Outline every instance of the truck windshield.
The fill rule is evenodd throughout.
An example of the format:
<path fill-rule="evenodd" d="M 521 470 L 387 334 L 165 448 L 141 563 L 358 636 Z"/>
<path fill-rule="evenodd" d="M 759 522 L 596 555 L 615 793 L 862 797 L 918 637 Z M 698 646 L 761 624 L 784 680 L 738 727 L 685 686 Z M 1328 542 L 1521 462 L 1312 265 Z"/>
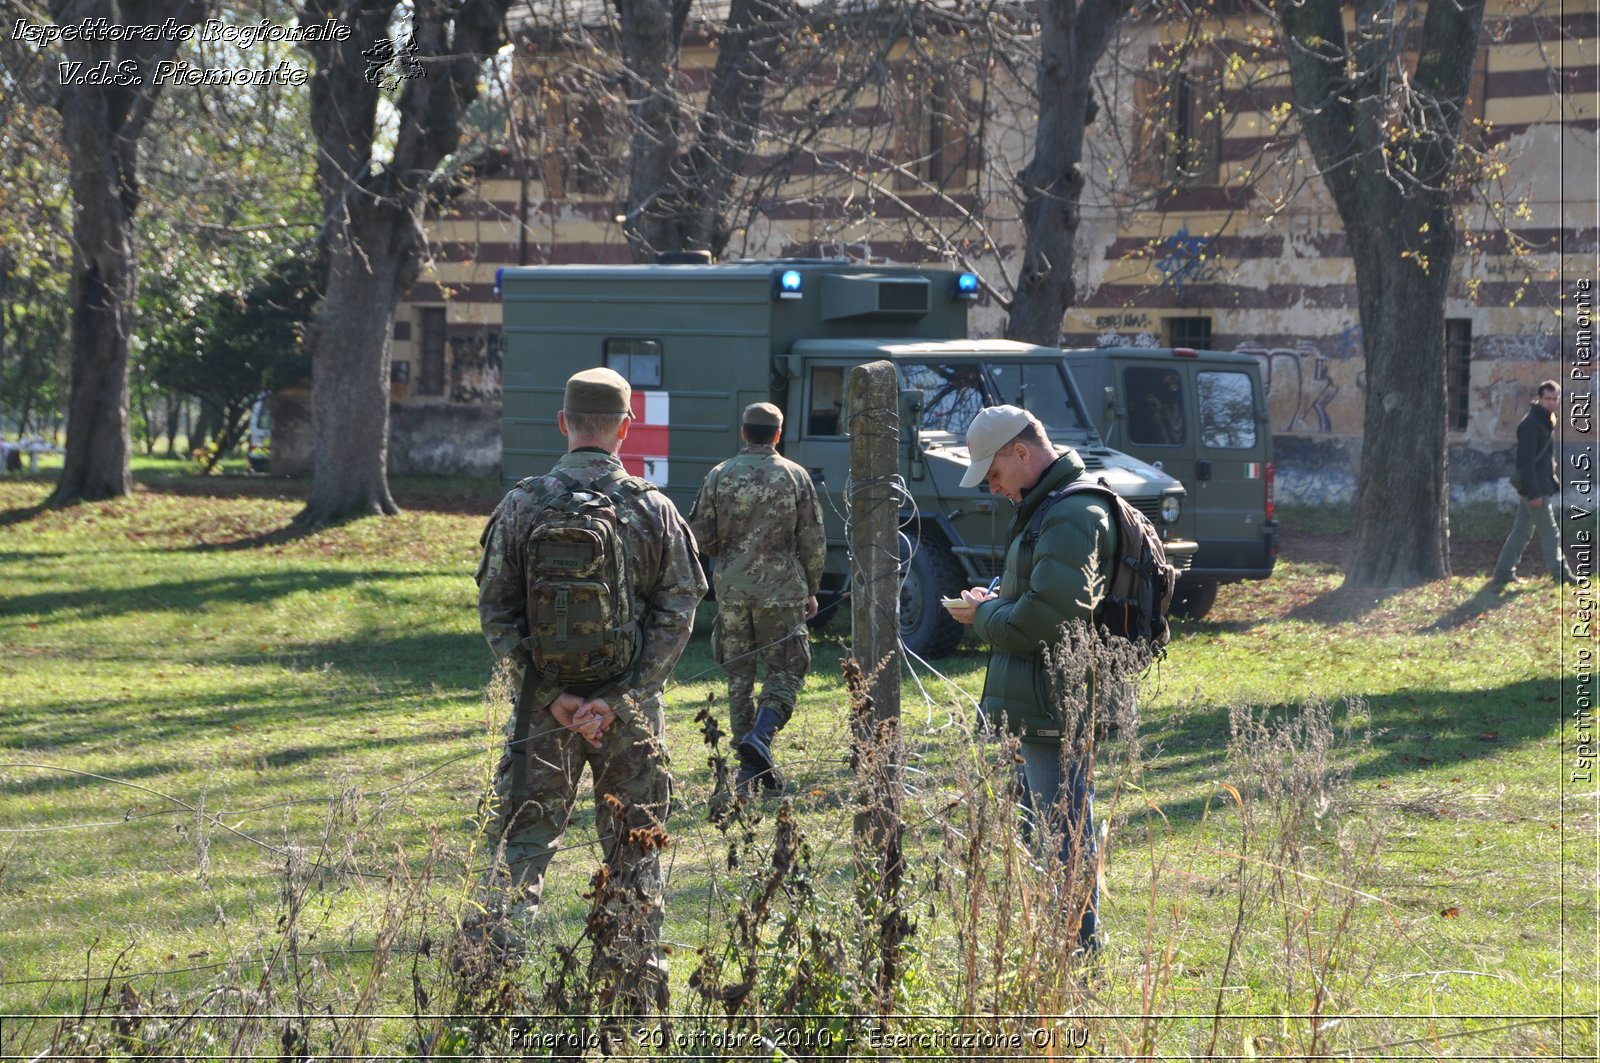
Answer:
<path fill-rule="evenodd" d="M 1066 382 L 1060 364 L 1042 361 L 971 361 L 900 363 L 906 387 L 923 391 L 922 429 L 963 435 L 977 413 L 986 406 L 1008 404 L 1027 409 L 1038 418 L 1052 437 L 1086 437 L 1091 430 Z"/>

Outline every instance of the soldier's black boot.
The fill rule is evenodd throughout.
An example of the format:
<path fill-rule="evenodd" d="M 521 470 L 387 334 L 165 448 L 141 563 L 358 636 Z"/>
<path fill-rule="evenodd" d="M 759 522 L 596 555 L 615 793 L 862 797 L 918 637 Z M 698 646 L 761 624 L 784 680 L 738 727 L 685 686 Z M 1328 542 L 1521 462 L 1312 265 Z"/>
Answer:
<path fill-rule="evenodd" d="M 758 777 L 763 774 L 763 770 L 751 762 L 742 760 L 735 777 L 734 789 L 737 796 L 746 800 L 752 800 L 758 796 L 757 792 L 759 788 Z"/>
<path fill-rule="evenodd" d="M 769 704 L 759 706 L 752 728 L 738 741 L 737 750 L 741 760 L 741 777 L 747 768 L 755 769 L 755 779 L 764 789 L 779 791 L 783 789 L 784 783 L 772 756 L 771 745 L 782 723 L 778 710 Z"/>

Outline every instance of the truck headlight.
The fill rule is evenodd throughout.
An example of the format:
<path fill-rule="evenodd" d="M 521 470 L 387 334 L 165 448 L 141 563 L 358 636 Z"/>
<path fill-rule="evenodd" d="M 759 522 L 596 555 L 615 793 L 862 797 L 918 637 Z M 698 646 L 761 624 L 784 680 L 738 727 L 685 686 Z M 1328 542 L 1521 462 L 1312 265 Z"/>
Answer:
<path fill-rule="evenodd" d="M 1159 513 L 1163 522 L 1169 524 L 1176 523 L 1181 512 L 1181 499 L 1175 495 L 1168 495 L 1161 500 Z"/>

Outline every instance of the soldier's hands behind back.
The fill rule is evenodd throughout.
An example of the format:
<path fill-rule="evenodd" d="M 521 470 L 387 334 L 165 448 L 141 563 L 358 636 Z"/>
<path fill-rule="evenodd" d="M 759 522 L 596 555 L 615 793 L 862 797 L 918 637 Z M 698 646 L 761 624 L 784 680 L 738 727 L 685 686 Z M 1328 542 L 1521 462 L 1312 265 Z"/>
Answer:
<path fill-rule="evenodd" d="M 578 711 L 584 704 L 584 699 L 577 695 L 563 691 L 548 706 L 550 712 L 563 727 L 570 729 L 575 729 L 575 718 Z"/>
<path fill-rule="evenodd" d="M 604 698 L 585 699 L 578 695 L 563 691 L 550 703 L 549 710 L 562 726 L 584 738 L 593 747 L 600 748 L 602 736 L 617 716 Z"/>
<path fill-rule="evenodd" d="M 604 698 L 594 698 L 582 703 L 576 712 L 572 729 L 581 735 L 595 748 L 599 748 L 601 744 L 601 737 L 616 718 L 616 714 Z"/>

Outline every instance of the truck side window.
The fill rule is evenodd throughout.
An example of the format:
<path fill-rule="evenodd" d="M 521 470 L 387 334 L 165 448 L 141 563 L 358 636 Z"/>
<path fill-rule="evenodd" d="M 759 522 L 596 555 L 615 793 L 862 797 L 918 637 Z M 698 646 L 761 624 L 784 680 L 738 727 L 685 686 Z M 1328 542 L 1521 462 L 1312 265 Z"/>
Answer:
<path fill-rule="evenodd" d="M 621 374 L 634 389 L 659 389 L 662 385 L 662 353 L 660 341 L 650 339 L 607 338 L 603 343 L 603 364 Z"/>
<path fill-rule="evenodd" d="M 814 366 L 811 371 L 808 393 L 806 436 L 840 436 L 845 434 L 843 413 L 845 396 L 844 385 L 845 366 Z"/>
<path fill-rule="evenodd" d="M 1127 396 L 1128 432 L 1131 442 L 1142 445 L 1180 445 L 1185 442 L 1186 432 L 1182 379 L 1176 370 L 1156 368 L 1126 368 L 1124 372 L 1124 388 Z"/>
<path fill-rule="evenodd" d="M 1235 449 L 1253 448 L 1257 443 L 1254 395 L 1251 379 L 1246 373 L 1237 372 L 1205 371 L 1197 375 L 1197 392 L 1202 442 L 1205 447 Z"/>
<path fill-rule="evenodd" d="M 950 363 L 946 364 L 902 364 L 902 372 L 906 387 L 922 390 L 924 404 L 921 425 L 924 430 L 950 432 L 962 437 L 972 421 L 986 404 L 983 389 L 981 369 L 978 363 Z"/>

